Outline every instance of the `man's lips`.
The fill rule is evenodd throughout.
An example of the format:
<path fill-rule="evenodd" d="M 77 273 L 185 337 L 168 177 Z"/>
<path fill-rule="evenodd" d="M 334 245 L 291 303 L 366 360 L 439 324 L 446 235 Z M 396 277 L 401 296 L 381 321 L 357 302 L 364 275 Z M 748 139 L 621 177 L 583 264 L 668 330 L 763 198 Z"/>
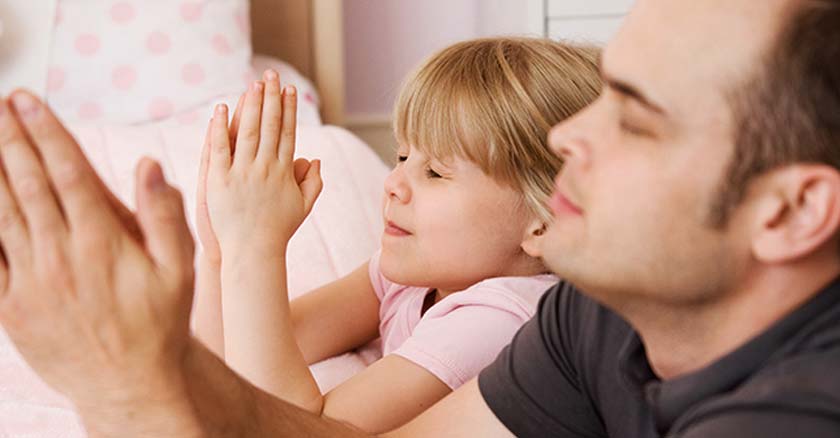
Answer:
<path fill-rule="evenodd" d="M 394 236 L 407 236 L 412 234 L 405 229 L 401 228 L 392 222 L 390 221 L 386 221 L 384 232 L 387 234 Z"/>
<path fill-rule="evenodd" d="M 550 207 L 556 217 L 565 214 L 569 214 L 581 216 L 583 215 L 583 211 L 562 194 L 557 188 L 555 190 L 549 202 Z"/>

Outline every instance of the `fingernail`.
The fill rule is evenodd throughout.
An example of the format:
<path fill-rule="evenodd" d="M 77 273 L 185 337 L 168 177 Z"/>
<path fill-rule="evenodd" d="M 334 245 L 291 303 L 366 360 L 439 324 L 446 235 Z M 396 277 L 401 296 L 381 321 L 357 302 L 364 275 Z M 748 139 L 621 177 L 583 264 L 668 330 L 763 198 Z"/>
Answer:
<path fill-rule="evenodd" d="M 24 118 L 30 118 L 36 114 L 37 114 L 39 107 L 38 103 L 30 94 L 23 92 L 17 92 L 12 97 L 12 102 L 18 115 Z"/>
<path fill-rule="evenodd" d="M 217 104 L 215 108 L 215 114 L 221 116 L 222 116 L 225 114 L 226 110 L 226 105 L 224 104 Z"/>
<path fill-rule="evenodd" d="M 264 72 L 264 79 L 267 81 L 272 81 L 277 79 L 278 77 L 278 73 L 272 69 L 269 69 Z"/>
<path fill-rule="evenodd" d="M 252 85 L 252 90 L 254 91 L 261 92 L 263 88 L 263 82 L 261 81 L 255 81 Z"/>
<path fill-rule="evenodd" d="M 147 181 L 147 187 L 153 191 L 158 192 L 162 191 L 166 188 L 166 184 L 162 170 L 158 163 L 153 163 L 151 168 L 149 174 Z"/>
<path fill-rule="evenodd" d="M 296 89 L 295 87 L 291 85 L 288 85 L 284 87 L 284 91 L 287 95 L 292 96 L 294 96 L 296 93 Z"/>

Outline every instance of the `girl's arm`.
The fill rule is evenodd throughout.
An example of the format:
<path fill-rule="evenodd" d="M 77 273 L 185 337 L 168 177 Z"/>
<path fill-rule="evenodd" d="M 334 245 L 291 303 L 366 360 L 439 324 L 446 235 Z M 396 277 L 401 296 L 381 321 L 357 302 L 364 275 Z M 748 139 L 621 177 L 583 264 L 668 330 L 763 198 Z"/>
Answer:
<path fill-rule="evenodd" d="M 288 240 L 309 212 L 321 188 L 320 163 L 294 159 L 296 92 L 289 86 L 282 93 L 276 73 L 267 71 L 265 81 L 253 84 L 244 100 L 233 153 L 228 130 L 226 108 L 222 106 L 212 122 L 207 184 L 208 211 L 221 251 L 221 278 L 225 360 L 235 369 L 258 386 L 309 410 L 320 413 L 323 399 L 296 339 L 287 290 L 285 257 Z"/>
<path fill-rule="evenodd" d="M 366 262 L 351 273 L 333 282 L 307 293 L 291 302 L 291 314 L 295 337 L 306 363 L 311 364 L 364 345 L 379 336 L 379 313 L 380 303 L 371 283 L 368 268 L 370 262 Z"/>
<path fill-rule="evenodd" d="M 202 250 L 199 258 L 196 276 L 196 290 L 191 321 L 193 330 L 197 338 L 219 357 L 224 359 L 224 350 L 221 295 L 221 249 L 211 226 L 207 201 L 207 178 L 210 153 L 210 124 L 208 126 L 201 157 L 197 185 L 196 208 L 196 227 Z M 229 132 L 234 133 L 238 131 L 238 124 L 245 95 L 244 92 L 239 99 L 234 114 L 230 123 Z M 235 146 L 235 137 L 229 135 L 231 147 Z"/>
<path fill-rule="evenodd" d="M 192 327 L 196 337 L 211 351 L 219 357 L 224 359 L 224 347 L 221 300 L 220 265 L 211 261 L 206 255 L 202 254 L 199 258 L 198 269 L 196 275 L 196 292 L 194 299 L 192 318 Z"/>
<path fill-rule="evenodd" d="M 426 369 L 402 357 L 389 354 L 325 395 L 324 406 L 321 415 L 348 423 L 368 433 L 375 434 L 393 430 L 407 423 L 452 392 L 447 385 Z"/>

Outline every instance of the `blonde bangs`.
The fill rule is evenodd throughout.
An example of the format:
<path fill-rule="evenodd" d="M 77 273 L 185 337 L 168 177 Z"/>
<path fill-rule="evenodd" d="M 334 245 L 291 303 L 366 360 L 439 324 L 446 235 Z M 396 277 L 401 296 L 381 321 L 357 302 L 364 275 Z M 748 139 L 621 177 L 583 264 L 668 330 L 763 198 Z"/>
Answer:
<path fill-rule="evenodd" d="M 549 149 L 547 142 L 548 130 L 596 99 L 601 87 L 597 59 L 599 51 L 593 47 L 580 47 L 544 39 L 520 38 L 486 38 L 457 43 L 435 54 L 407 79 L 397 100 L 394 111 L 394 133 L 399 144 L 421 151 L 432 158 L 445 161 L 453 156 L 473 162 L 492 178 L 519 191 L 533 212 L 547 220 L 551 217 L 546 205 L 553 187 L 553 180 L 563 161 Z"/>
<path fill-rule="evenodd" d="M 489 162 L 485 145 L 487 131 L 480 125 L 481 115 L 475 114 L 479 107 L 475 101 L 475 93 L 470 93 L 469 85 L 475 82 L 464 78 L 476 77 L 470 72 L 464 71 L 466 66 L 451 59 L 446 59 L 444 51 L 411 76 L 403 88 L 395 106 L 394 125 L 395 136 L 399 144 L 408 145 L 436 159 L 445 160 L 453 156 L 475 162 L 486 172 Z"/>

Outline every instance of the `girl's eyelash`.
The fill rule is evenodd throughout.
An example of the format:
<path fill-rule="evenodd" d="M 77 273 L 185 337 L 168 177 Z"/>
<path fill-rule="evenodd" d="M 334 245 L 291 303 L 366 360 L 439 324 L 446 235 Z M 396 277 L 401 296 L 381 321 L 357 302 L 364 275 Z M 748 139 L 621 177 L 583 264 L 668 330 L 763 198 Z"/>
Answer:
<path fill-rule="evenodd" d="M 632 135 L 640 136 L 644 136 L 648 134 L 645 130 L 639 128 L 627 122 L 622 120 L 619 124 L 621 129 L 626 132 Z"/>
<path fill-rule="evenodd" d="M 406 155 L 398 155 L 397 158 L 398 160 L 396 161 L 401 162 L 405 162 L 407 160 L 408 156 Z"/>
<path fill-rule="evenodd" d="M 441 178 L 442 176 L 440 174 L 436 172 L 432 169 L 427 167 L 426 172 L 427 177 L 432 178 Z"/>

